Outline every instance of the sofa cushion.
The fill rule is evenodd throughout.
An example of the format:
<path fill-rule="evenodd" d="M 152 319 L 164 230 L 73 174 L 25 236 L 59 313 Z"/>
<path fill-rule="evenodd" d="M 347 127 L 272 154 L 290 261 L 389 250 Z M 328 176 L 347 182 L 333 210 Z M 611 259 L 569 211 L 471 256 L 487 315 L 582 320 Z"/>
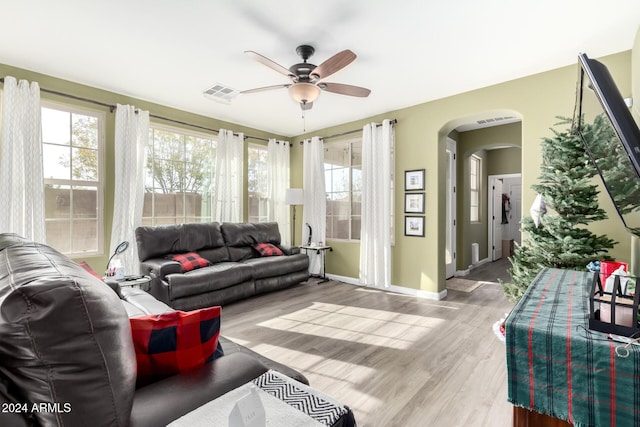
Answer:
<path fill-rule="evenodd" d="M 177 262 L 181 265 L 182 272 L 186 272 L 205 267 L 206 267 L 212 264 L 209 261 L 203 258 L 198 254 L 194 252 L 186 252 L 188 253 L 176 254 L 171 254 L 164 257 Z"/>
<path fill-rule="evenodd" d="M 282 276 L 299 271 L 308 269 L 308 257 L 304 254 L 298 254 L 284 257 L 266 257 L 254 258 L 243 261 L 242 263 L 253 268 L 253 274 L 255 279 L 259 279 L 273 277 Z"/>
<path fill-rule="evenodd" d="M 263 257 L 278 256 L 282 256 L 283 252 L 276 246 L 270 243 L 258 243 L 252 247 Z"/>
<path fill-rule="evenodd" d="M 198 368 L 213 360 L 218 346 L 218 340 L 220 329 L 220 319 L 221 307 L 215 306 L 189 312 L 176 311 L 155 315 L 150 315 L 130 318 L 134 347 L 136 352 L 137 370 L 137 385 L 142 386 L 166 377 Z"/>
<path fill-rule="evenodd" d="M 255 358 L 245 354 L 237 353 L 222 357 L 200 368 L 181 375 L 172 376 L 137 390 L 135 396 L 131 418 L 130 427 L 151 427 L 164 426 L 218 397 L 254 379 L 269 369 Z M 215 422 L 207 425 L 216 426 Z M 226 419 L 220 423 L 226 424 Z"/>
<path fill-rule="evenodd" d="M 178 253 L 182 253 L 212 248 L 223 248 L 225 244 L 220 228 L 220 224 L 216 222 L 209 222 L 207 223 L 194 223 L 154 226 L 138 227 L 135 232 L 138 249 L 139 260 L 144 261 L 153 258 L 162 257 L 167 254 Z M 228 260 L 228 256 L 224 250 L 221 252 L 219 261 L 224 261 Z"/>
<path fill-rule="evenodd" d="M 171 287 L 171 295 L 173 299 L 199 294 L 222 289 L 252 280 L 253 270 L 250 266 L 240 263 L 224 262 L 182 274 L 169 274 L 164 278 Z"/>
<path fill-rule="evenodd" d="M 136 287 L 130 287 L 129 286 L 121 288 L 121 301 L 126 311 L 128 317 L 143 316 L 153 314 L 162 314 L 162 313 L 174 311 L 174 309 L 157 299 L 147 292 Z"/>
<path fill-rule="evenodd" d="M 208 260 L 213 264 L 221 262 L 225 262 L 230 260 L 228 250 L 225 245 L 225 247 L 211 248 L 202 249 L 198 250 L 199 255 Z"/>
<path fill-rule="evenodd" d="M 128 424 L 135 387 L 135 355 L 131 341 L 131 331 L 125 309 L 114 292 L 71 260 L 48 246 L 32 242 L 14 235 L 2 234 L 0 238 L 0 341 L 0 376 L 10 382 L 13 388 L 21 391 L 17 401 L 57 404 L 70 403 L 72 411 L 33 413 L 39 425 L 61 425 L 124 426 Z"/>
<path fill-rule="evenodd" d="M 281 242 L 281 238 L 277 222 L 265 222 L 263 223 L 223 223 L 220 228 L 229 252 L 230 261 L 241 261 L 257 256 L 252 246 L 258 243 L 271 243 L 278 246 Z"/>

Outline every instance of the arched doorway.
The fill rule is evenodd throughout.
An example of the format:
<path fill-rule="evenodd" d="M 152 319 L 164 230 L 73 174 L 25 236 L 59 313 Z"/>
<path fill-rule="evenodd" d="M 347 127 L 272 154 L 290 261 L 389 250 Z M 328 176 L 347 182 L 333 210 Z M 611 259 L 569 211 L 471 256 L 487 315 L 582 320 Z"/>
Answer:
<path fill-rule="evenodd" d="M 500 160 L 499 154 L 503 154 L 511 148 L 518 151 L 516 165 L 511 164 L 510 172 L 516 166 L 520 172 L 522 134 L 521 127 L 521 116 L 518 112 L 501 110 L 483 113 L 454 120 L 442 128 L 441 134 L 446 145 L 445 154 L 445 161 L 440 163 L 441 167 L 440 174 L 446 190 L 445 202 L 439 213 L 445 217 L 444 261 L 446 277 L 467 275 L 473 266 L 472 257 L 473 243 L 482 244 L 478 261 L 487 260 L 488 206 L 488 172 L 500 174 L 500 167 L 505 165 L 505 159 Z M 482 151 L 485 160 L 484 169 L 479 174 L 482 178 L 479 188 L 475 189 L 476 199 L 473 204 L 478 209 L 478 217 L 473 216 L 471 204 L 472 190 L 470 186 L 471 175 L 470 156 L 477 151 Z M 484 236 L 480 242 L 475 242 L 472 229 L 484 230 L 478 234 Z M 494 161 L 488 163 L 489 151 Z M 487 168 L 493 163 L 492 169 Z M 513 151 L 508 155 L 513 157 Z"/>

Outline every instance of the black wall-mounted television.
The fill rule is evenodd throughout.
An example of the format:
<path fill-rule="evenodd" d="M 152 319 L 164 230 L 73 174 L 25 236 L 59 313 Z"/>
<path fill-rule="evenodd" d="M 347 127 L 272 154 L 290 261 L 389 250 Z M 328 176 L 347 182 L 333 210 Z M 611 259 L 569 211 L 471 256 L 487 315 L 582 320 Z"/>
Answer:
<path fill-rule="evenodd" d="M 582 52 L 579 56 L 580 72 L 578 85 L 576 118 L 578 131 L 582 137 L 586 149 L 597 169 L 618 213 L 626 228 L 635 235 L 640 236 L 640 130 L 606 66 L 598 61 L 590 58 Z M 583 132 L 585 123 L 597 120 L 598 116 L 606 116 L 604 130 L 598 138 L 587 138 Z"/>

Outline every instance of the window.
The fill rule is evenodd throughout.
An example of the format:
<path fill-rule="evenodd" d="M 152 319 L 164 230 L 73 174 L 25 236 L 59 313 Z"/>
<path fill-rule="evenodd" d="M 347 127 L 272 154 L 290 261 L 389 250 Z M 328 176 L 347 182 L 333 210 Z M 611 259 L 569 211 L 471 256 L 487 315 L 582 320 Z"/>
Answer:
<path fill-rule="evenodd" d="M 345 141 L 325 144 L 324 162 L 326 197 L 326 239 L 360 240 L 362 182 L 362 170 L 361 166 L 362 156 L 362 143 L 361 139 Z"/>
<path fill-rule="evenodd" d="M 266 146 L 250 144 L 248 148 L 248 222 L 263 222 L 268 220 L 268 162 L 267 164 L 268 151 Z"/>
<path fill-rule="evenodd" d="M 102 165 L 104 130 L 104 118 L 103 113 L 81 110 L 61 105 L 46 104 L 42 109 L 43 168 L 45 191 L 45 221 L 48 244 L 65 254 L 72 256 L 103 253 L 103 176 Z"/>
<path fill-rule="evenodd" d="M 471 155 L 469 164 L 470 168 L 470 222 L 480 222 L 479 211 L 480 190 L 481 184 L 481 159 L 475 155 Z"/>
<path fill-rule="evenodd" d="M 360 240 L 361 224 L 362 182 L 362 138 L 325 144 L 324 163 L 326 198 L 326 238 L 337 240 Z M 391 209 L 391 244 L 394 245 L 395 225 L 394 208 L 395 154 L 394 142 L 392 138 L 391 151 L 391 175 L 390 179 Z"/>
<path fill-rule="evenodd" d="M 155 225 L 207 221 L 212 221 L 211 199 L 215 165 L 216 142 L 211 136 L 174 128 L 151 125 L 147 155 L 144 203 L 142 225 Z"/>

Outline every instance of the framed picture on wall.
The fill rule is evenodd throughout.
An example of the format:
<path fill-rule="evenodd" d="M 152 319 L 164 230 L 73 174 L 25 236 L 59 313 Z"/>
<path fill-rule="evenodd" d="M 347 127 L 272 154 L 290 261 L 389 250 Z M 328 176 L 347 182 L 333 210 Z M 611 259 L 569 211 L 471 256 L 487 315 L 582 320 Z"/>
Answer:
<path fill-rule="evenodd" d="M 418 170 L 411 170 L 405 171 L 405 191 L 421 190 L 425 190 L 425 169 L 420 169 Z"/>
<path fill-rule="evenodd" d="M 405 193 L 405 204 L 404 213 L 425 213 L 425 193 Z"/>
<path fill-rule="evenodd" d="M 405 236 L 409 236 L 424 237 L 425 235 L 424 227 L 425 225 L 425 217 L 421 216 L 405 216 Z"/>

